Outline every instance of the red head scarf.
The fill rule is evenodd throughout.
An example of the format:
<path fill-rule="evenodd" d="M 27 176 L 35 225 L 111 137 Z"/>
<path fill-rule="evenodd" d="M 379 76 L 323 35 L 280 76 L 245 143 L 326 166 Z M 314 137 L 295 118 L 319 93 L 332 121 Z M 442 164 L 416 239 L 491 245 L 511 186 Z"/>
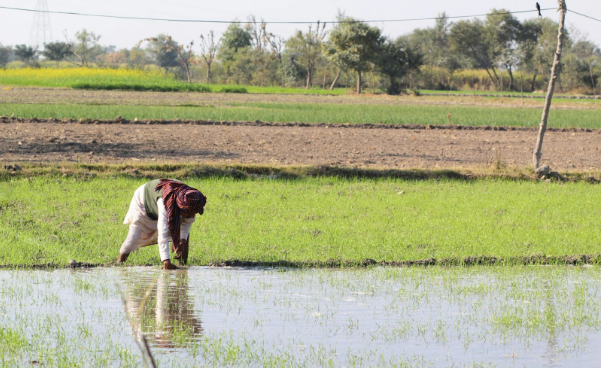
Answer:
<path fill-rule="evenodd" d="M 172 239 L 172 249 L 175 253 L 178 249 L 180 238 L 180 218 L 181 212 L 194 212 L 203 214 L 207 198 L 198 190 L 178 181 L 167 179 L 161 179 L 155 190 L 162 190 L 162 197 L 168 218 L 168 224 Z"/>

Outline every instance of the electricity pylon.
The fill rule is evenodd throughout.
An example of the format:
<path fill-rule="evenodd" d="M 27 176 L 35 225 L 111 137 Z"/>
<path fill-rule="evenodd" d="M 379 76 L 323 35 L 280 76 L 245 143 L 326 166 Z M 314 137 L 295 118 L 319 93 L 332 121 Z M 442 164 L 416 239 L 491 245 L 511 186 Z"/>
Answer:
<path fill-rule="evenodd" d="M 36 46 L 41 50 L 45 46 L 43 45 L 53 41 L 51 24 L 50 23 L 50 18 L 48 13 L 48 6 L 46 0 L 37 0 L 36 5 L 36 10 L 33 21 L 30 36 L 30 44 L 35 47 Z"/>

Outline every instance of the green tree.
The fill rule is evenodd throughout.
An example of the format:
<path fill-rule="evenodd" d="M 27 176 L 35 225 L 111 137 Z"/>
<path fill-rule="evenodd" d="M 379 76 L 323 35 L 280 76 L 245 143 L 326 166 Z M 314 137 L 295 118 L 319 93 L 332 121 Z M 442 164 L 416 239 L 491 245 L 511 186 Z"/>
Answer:
<path fill-rule="evenodd" d="M 298 57 L 293 51 L 292 53 L 288 48 L 285 53 L 283 65 L 282 67 L 285 81 L 285 85 L 290 86 L 294 86 L 301 81 L 307 78 L 307 72 L 303 65 L 298 61 Z"/>
<path fill-rule="evenodd" d="M 230 81 L 236 84 L 253 84 L 253 76 L 257 71 L 256 65 L 254 61 L 255 58 L 253 54 L 255 52 L 249 47 L 239 48 L 234 57 L 228 64 L 228 68 L 229 80 Z"/>
<path fill-rule="evenodd" d="M 499 83 L 499 79 L 496 69 L 496 55 L 492 49 L 491 40 L 487 33 L 487 29 L 483 21 L 477 19 L 472 20 L 463 20 L 453 24 L 450 30 L 449 38 L 451 50 L 456 54 L 466 56 L 472 66 L 486 71 L 493 84 L 497 87 Z"/>
<path fill-rule="evenodd" d="M 231 23 L 222 36 L 222 42 L 217 56 L 221 62 L 228 77 L 232 77 L 232 65 L 239 51 L 248 49 L 251 45 L 251 38 L 247 31 L 240 27 L 239 23 Z"/>
<path fill-rule="evenodd" d="M 533 75 L 530 85 L 530 91 L 535 90 L 535 82 L 538 74 L 539 74 L 537 66 L 536 53 L 542 30 L 540 18 L 529 19 L 522 22 L 522 34 L 520 43 L 518 48 L 519 58 L 519 67 L 523 73 L 529 73 Z"/>
<path fill-rule="evenodd" d="M 170 36 L 164 34 L 160 34 L 156 37 L 143 40 L 139 42 L 138 47 L 142 41 L 150 41 L 147 47 L 147 51 L 155 64 L 164 69 L 166 75 L 168 73 L 170 68 L 179 67 L 178 56 L 176 49 L 179 46 L 176 41 L 173 41 Z"/>
<path fill-rule="evenodd" d="M 85 29 L 75 33 L 76 43 L 68 43 L 70 51 L 79 59 L 79 65 L 82 67 L 88 67 L 90 63 L 97 56 L 104 53 L 104 51 L 98 42 L 102 36 L 97 35 L 92 32 L 89 32 Z"/>
<path fill-rule="evenodd" d="M 377 60 L 383 42 L 383 38 L 379 29 L 375 27 L 371 27 L 364 23 L 355 19 L 339 14 L 338 19 L 339 22 L 331 32 L 329 39 L 324 45 L 324 50 L 326 57 L 336 64 L 342 65 L 351 70 L 355 71 L 357 75 L 357 85 L 356 92 L 360 95 L 362 88 L 362 73 L 371 70 Z"/>
<path fill-rule="evenodd" d="M 591 88 L 592 94 L 597 94 L 596 90 L 600 82 L 600 64 L 601 66 L 600 48 L 589 41 L 585 40 L 579 40 L 572 45 L 565 60 L 566 71 L 572 78 L 573 86 L 581 85 L 589 89 Z"/>
<path fill-rule="evenodd" d="M 537 41 L 529 45 L 526 42 L 524 47 L 529 47 L 528 52 L 532 54 L 520 65 L 524 66 L 526 71 L 533 74 L 531 86 L 531 90 L 535 90 L 535 82 L 538 75 L 542 75 L 544 79 L 548 77 L 552 66 L 553 58 L 557 45 L 557 41 L 558 23 L 553 21 L 548 18 L 539 18 L 532 21 L 535 25 L 529 27 L 536 27 L 535 32 L 538 33 Z M 572 43 L 569 31 L 565 28 L 564 33 L 566 49 L 568 49 Z M 524 30 L 527 27 L 523 27 L 523 32 L 528 32 Z"/>
<path fill-rule="evenodd" d="M 325 23 L 321 24 L 318 21 L 316 28 L 313 30 L 311 24 L 307 32 L 298 31 L 286 41 L 286 47 L 289 51 L 291 56 L 293 56 L 295 61 L 305 66 L 306 73 L 306 84 L 305 88 L 308 89 L 313 86 L 313 77 L 316 66 L 319 61 L 323 56 L 322 49 L 322 45 L 325 35 Z"/>
<path fill-rule="evenodd" d="M 0 67 L 5 68 L 10 59 L 10 57 L 12 53 L 12 48 L 9 46 L 4 46 L 0 43 Z"/>
<path fill-rule="evenodd" d="M 37 60 L 38 52 L 37 47 L 35 48 L 22 44 L 20 45 L 16 45 L 14 49 L 14 53 L 15 57 L 24 62 L 28 65 L 36 60 Z"/>
<path fill-rule="evenodd" d="M 459 69 L 464 68 L 467 64 L 466 60 L 459 54 L 455 53 L 450 50 L 449 34 L 450 24 L 445 13 L 438 14 L 434 27 L 428 27 L 424 29 L 416 29 L 407 36 L 402 36 L 409 47 L 416 52 L 420 53 L 423 57 L 422 59 L 427 68 L 425 75 L 428 79 L 426 82 L 429 88 L 443 88 L 443 83 L 445 83 L 446 90 L 450 88 L 452 78 L 454 73 Z M 441 68 L 447 73 L 445 82 L 434 78 L 438 75 L 435 69 L 437 67 Z"/>
<path fill-rule="evenodd" d="M 253 63 L 255 71 L 253 78 L 254 82 L 259 85 L 263 85 L 268 84 L 275 79 L 279 79 L 277 74 L 281 64 L 281 39 L 272 33 L 267 31 L 267 25 L 263 19 L 257 20 L 255 16 L 251 14 L 247 18 L 247 22 L 244 29 L 250 37 L 251 46 L 249 55 Z"/>
<path fill-rule="evenodd" d="M 63 42 L 54 42 L 46 44 L 44 50 L 41 54 L 48 60 L 55 61 L 58 69 L 60 61 L 65 60 L 67 56 L 71 55 L 71 52 L 67 43 Z"/>
<path fill-rule="evenodd" d="M 423 55 L 416 49 L 412 49 L 407 43 L 405 38 L 401 37 L 396 40 L 386 39 L 379 53 L 379 58 L 376 64 L 378 72 L 384 77 L 383 84 L 387 94 L 397 95 L 403 90 L 402 79 L 412 71 L 418 70 L 423 63 Z"/>
<path fill-rule="evenodd" d="M 511 14 L 506 10 L 502 9 L 498 10 L 494 9 L 487 15 L 485 22 L 486 40 L 490 59 L 495 63 L 502 66 L 508 71 L 510 78 L 510 90 L 514 90 L 514 84 L 513 69 L 516 68 L 520 60 L 518 48 L 520 42 L 523 35 L 521 23 Z"/>
<path fill-rule="evenodd" d="M 231 23 L 226 30 L 223 35 L 218 57 L 228 70 L 228 63 L 233 61 L 236 53 L 240 50 L 251 46 L 251 39 L 249 34 L 237 23 Z"/>
<path fill-rule="evenodd" d="M 191 77 L 190 66 L 195 64 L 195 56 L 193 50 L 194 41 L 191 41 L 187 46 L 179 45 L 169 37 L 167 37 L 165 42 L 164 47 L 166 51 L 174 51 L 177 55 L 179 64 L 185 72 L 188 83 L 191 83 Z"/>
<path fill-rule="evenodd" d="M 152 63 L 151 59 L 144 50 L 139 47 L 135 47 L 126 52 L 127 61 L 126 61 L 128 68 L 143 69 L 147 65 Z"/>

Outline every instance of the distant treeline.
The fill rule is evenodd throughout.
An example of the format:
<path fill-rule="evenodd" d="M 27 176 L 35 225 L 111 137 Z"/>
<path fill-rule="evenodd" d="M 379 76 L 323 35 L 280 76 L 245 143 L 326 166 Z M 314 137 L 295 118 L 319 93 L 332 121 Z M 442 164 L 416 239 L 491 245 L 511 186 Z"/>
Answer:
<path fill-rule="evenodd" d="M 222 35 L 218 36 L 212 31 L 186 43 L 181 43 L 164 34 L 142 40 L 130 50 L 100 45 L 100 36 L 84 29 L 76 33 L 73 40 L 46 44 L 42 49 L 26 45 L 0 46 L 0 67 L 9 68 L 45 66 L 158 69 L 190 82 L 332 89 L 341 87 L 398 94 L 408 89 L 513 91 L 529 92 L 546 89 L 557 40 L 558 24 L 547 18 L 536 18 L 520 21 L 507 11 L 494 9 L 485 18 L 450 22 L 444 13 L 437 18 L 433 27 L 419 28 L 410 33 L 394 39 L 383 35 L 380 29 L 340 13 L 337 17 L 339 23 L 333 26 L 317 23 L 287 39 L 271 33 L 267 24 L 254 16 L 248 16 L 246 24 L 232 23 Z M 585 39 L 565 30 L 566 42 L 563 50 L 560 81 L 557 85 L 560 91 L 585 94 L 600 94 L 601 55 L 599 47 Z"/>

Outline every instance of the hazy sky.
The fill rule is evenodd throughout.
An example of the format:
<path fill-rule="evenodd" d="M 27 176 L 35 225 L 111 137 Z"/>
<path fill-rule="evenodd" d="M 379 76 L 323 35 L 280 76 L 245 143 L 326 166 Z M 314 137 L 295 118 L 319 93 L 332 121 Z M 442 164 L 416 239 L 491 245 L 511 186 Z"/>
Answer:
<path fill-rule="evenodd" d="M 46 0 L 49 10 L 111 15 L 165 18 L 217 20 L 245 20 L 250 13 L 267 21 L 333 21 L 339 9 L 344 11 L 347 15 L 364 20 L 375 19 L 398 19 L 432 17 L 441 12 L 446 12 L 448 16 L 484 14 L 496 7 L 514 11 L 535 9 L 535 1 L 501 0 L 479 1 L 467 1 L 431 0 L 427 1 L 385 0 L 360 1 L 356 0 L 306 0 L 302 1 L 250 0 L 214 1 L 182 0 L 170 1 L 148 0 Z M 118 48 L 132 48 L 139 40 L 163 33 L 171 35 L 181 44 L 194 40 L 198 48 L 199 35 L 213 30 L 220 36 L 228 24 L 180 23 L 140 20 L 125 20 L 50 14 L 53 39 L 63 41 L 65 30 L 71 39 L 75 32 L 84 28 L 102 36 L 100 43 L 104 45 L 114 45 Z M 0 9 L 0 43 L 7 45 L 29 43 L 35 13 Z M 600 45 L 601 35 L 601 23 L 568 12 L 566 21 L 569 29 L 576 31 L 586 38 Z M 397 36 L 411 32 L 414 28 L 432 26 L 434 20 L 391 23 L 373 23 L 390 36 Z M 601 0 L 567 0 L 567 8 L 601 19 Z M 270 25 L 267 30 L 286 38 L 297 29 L 306 29 L 307 25 Z M 0 6 L 36 9 L 37 0 L 0 0 Z M 542 8 L 556 7 L 557 0 L 538 0 Z M 558 14 L 554 11 L 544 11 L 543 16 L 558 20 Z M 535 17 L 536 13 L 515 14 L 520 19 Z"/>

